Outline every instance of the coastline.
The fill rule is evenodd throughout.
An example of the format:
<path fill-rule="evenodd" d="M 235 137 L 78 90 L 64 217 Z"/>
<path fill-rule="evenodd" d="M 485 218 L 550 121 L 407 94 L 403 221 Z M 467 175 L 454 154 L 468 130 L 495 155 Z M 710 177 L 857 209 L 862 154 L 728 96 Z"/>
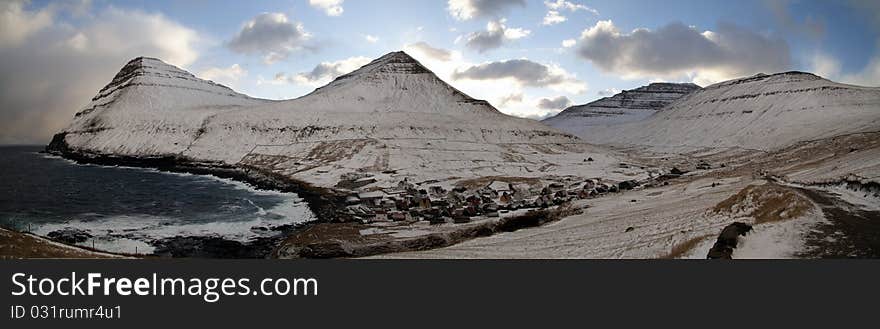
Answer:
<path fill-rule="evenodd" d="M 172 257 L 229 258 L 266 258 L 273 254 L 279 243 L 287 238 L 292 232 L 320 223 L 344 222 L 350 219 L 336 212 L 336 206 L 344 206 L 345 196 L 331 189 L 318 187 L 258 168 L 247 166 L 238 166 L 200 161 L 178 156 L 136 157 L 101 154 L 72 149 L 64 140 L 64 132 L 55 135 L 50 143 L 44 148 L 44 152 L 70 160 L 80 164 L 89 164 L 107 166 L 122 166 L 153 169 L 164 172 L 208 175 L 249 184 L 256 188 L 286 193 L 296 193 L 306 204 L 317 219 L 313 221 L 289 225 L 281 228 L 279 233 L 276 237 L 255 239 L 247 244 L 215 237 L 200 237 L 180 236 L 165 244 L 161 255 Z"/>
<path fill-rule="evenodd" d="M 340 258 L 372 256 L 386 253 L 423 250 L 445 247 L 475 238 L 537 226 L 558 220 L 579 210 L 562 205 L 551 208 L 530 210 L 522 214 L 484 220 L 469 224 L 457 224 L 449 230 L 402 238 L 394 238 L 384 235 L 377 239 L 361 239 L 350 234 L 353 228 L 365 229 L 369 227 L 338 211 L 346 206 L 346 194 L 337 190 L 319 187 L 253 166 L 243 166 L 201 161 L 174 155 L 150 157 L 139 157 L 92 153 L 72 148 L 64 141 L 66 133 L 62 132 L 55 135 L 50 143 L 45 147 L 44 152 L 80 163 L 109 166 L 123 166 L 155 169 L 160 171 L 214 176 L 246 183 L 260 189 L 296 194 L 303 199 L 317 219 L 309 222 L 291 225 L 282 229 L 277 237 L 257 239 L 246 244 L 214 237 L 194 237 L 182 236 L 166 244 L 159 256 L 182 257 L 232 258 Z M 330 232 L 319 237 L 313 236 L 315 231 Z"/>

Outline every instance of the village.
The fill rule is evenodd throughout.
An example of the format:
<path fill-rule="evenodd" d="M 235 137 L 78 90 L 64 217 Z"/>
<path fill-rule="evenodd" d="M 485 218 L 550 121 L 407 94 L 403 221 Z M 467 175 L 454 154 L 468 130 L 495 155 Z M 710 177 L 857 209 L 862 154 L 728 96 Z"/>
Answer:
<path fill-rule="evenodd" d="M 499 178 L 474 188 L 458 186 L 445 188 L 436 182 L 428 182 L 414 183 L 405 178 L 392 187 L 386 188 L 375 187 L 363 188 L 376 182 L 368 173 L 348 173 L 339 186 L 344 186 L 352 191 L 346 200 L 346 208 L 338 210 L 343 214 L 364 224 L 382 222 L 411 222 L 426 221 L 432 224 L 457 223 L 468 223 L 477 218 L 486 218 L 499 217 L 514 211 L 524 209 L 544 209 L 571 201 L 591 198 L 605 194 L 634 189 L 645 183 L 635 180 L 628 180 L 616 183 L 598 178 L 580 179 L 568 177 L 551 180 L 537 180 L 531 183 L 511 182 L 511 179 Z"/>

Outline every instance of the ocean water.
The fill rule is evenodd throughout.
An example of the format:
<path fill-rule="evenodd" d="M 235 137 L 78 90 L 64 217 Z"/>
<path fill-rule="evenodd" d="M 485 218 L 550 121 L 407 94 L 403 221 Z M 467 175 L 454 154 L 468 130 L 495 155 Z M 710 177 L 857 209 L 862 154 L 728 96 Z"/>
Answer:
<path fill-rule="evenodd" d="M 159 239 L 178 236 L 215 236 L 241 242 L 277 234 L 272 231 L 259 229 L 308 221 L 316 219 L 304 201 L 295 194 L 258 190 L 242 183 L 210 176 L 161 172 L 153 169 L 80 165 L 62 158 L 40 153 L 41 146 L 0 146 L 0 226 L 46 235 L 54 231 L 69 228 L 84 230 L 95 237 L 81 244 L 108 251 L 132 253 L 151 253 L 154 249 L 153 243 Z"/>

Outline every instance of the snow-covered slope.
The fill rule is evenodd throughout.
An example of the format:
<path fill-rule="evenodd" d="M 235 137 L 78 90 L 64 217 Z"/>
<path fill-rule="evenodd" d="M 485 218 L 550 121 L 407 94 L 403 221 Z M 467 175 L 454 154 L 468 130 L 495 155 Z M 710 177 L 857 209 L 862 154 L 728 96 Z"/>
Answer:
<path fill-rule="evenodd" d="M 199 133 L 200 125 L 210 117 L 228 110 L 265 103 L 270 101 L 251 98 L 224 86 L 198 78 L 188 72 L 153 58 L 139 57 L 128 62 L 106 87 L 100 90 L 87 106 L 76 114 L 74 120 L 65 130 L 67 144 L 80 149 L 91 150 L 100 153 L 123 155 L 159 154 L 163 155 L 181 153 Z"/>
<path fill-rule="evenodd" d="M 394 51 L 300 98 L 274 102 L 249 98 L 218 85 L 197 79 L 185 72 L 155 60 L 142 60 L 135 71 L 146 72 L 128 79 L 125 68 L 107 90 L 117 90 L 116 101 L 103 103 L 86 114 L 78 115 L 73 124 L 58 136 L 71 150 L 89 153 L 143 157 L 172 155 L 199 161 L 217 161 L 232 165 L 256 166 L 320 186 L 334 186 L 348 173 L 372 174 L 380 184 L 408 179 L 446 181 L 487 176 L 537 177 L 568 175 L 629 179 L 638 174 L 617 169 L 618 160 L 568 134 L 534 121 L 504 115 L 485 101 L 474 99 L 446 84 L 425 67 L 403 52 Z"/>
<path fill-rule="evenodd" d="M 544 120 L 544 123 L 557 128 L 577 135 L 581 135 L 588 131 L 592 126 L 618 124 L 643 120 L 662 108 L 684 96 L 700 89 L 697 85 L 690 83 L 653 83 L 631 90 L 624 91 L 610 97 L 606 97 L 587 104 L 574 106 L 567 108 L 555 116 Z"/>
<path fill-rule="evenodd" d="M 861 132 L 880 131 L 880 89 L 842 84 L 830 81 L 809 73 L 797 72 L 787 72 L 769 75 L 760 74 L 755 76 L 718 83 L 680 99 L 644 121 L 619 125 L 595 127 L 582 136 L 595 143 L 630 145 L 645 145 L 669 150 L 677 148 L 700 147 L 737 147 L 761 150 L 772 150 L 799 142 Z"/>

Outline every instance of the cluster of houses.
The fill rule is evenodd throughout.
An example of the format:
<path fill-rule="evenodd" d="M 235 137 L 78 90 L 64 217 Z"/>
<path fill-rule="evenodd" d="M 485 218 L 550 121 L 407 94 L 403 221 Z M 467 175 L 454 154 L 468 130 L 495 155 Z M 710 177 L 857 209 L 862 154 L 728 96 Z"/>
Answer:
<path fill-rule="evenodd" d="M 554 182 L 544 186 L 537 187 L 525 184 L 519 185 L 501 181 L 494 181 L 484 186 L 474 189 L 456 187 L 450 190 L 434 185 L 423 189 L 405 179 L 392 188 L 376 189 L 352 193 L 346 200 L 347 206 L 340 210 L 347 215 L 365 222 L 398 221 L 428 221 L 433 224 L 450 223 L 466 223 L 477 217 L 497 217 L 514 210 L 545 208 L 577 199 L 587 199 L 601 194 L 617 192 L 622 189 L 632 189 L 640 184 L 635 181 L 627 181 L 613 184 L 594 179 L 566 183 Z M 361 177 L 349 181 L 346 185 L 353 187 L 374 182 L 371 178 Z"/>

